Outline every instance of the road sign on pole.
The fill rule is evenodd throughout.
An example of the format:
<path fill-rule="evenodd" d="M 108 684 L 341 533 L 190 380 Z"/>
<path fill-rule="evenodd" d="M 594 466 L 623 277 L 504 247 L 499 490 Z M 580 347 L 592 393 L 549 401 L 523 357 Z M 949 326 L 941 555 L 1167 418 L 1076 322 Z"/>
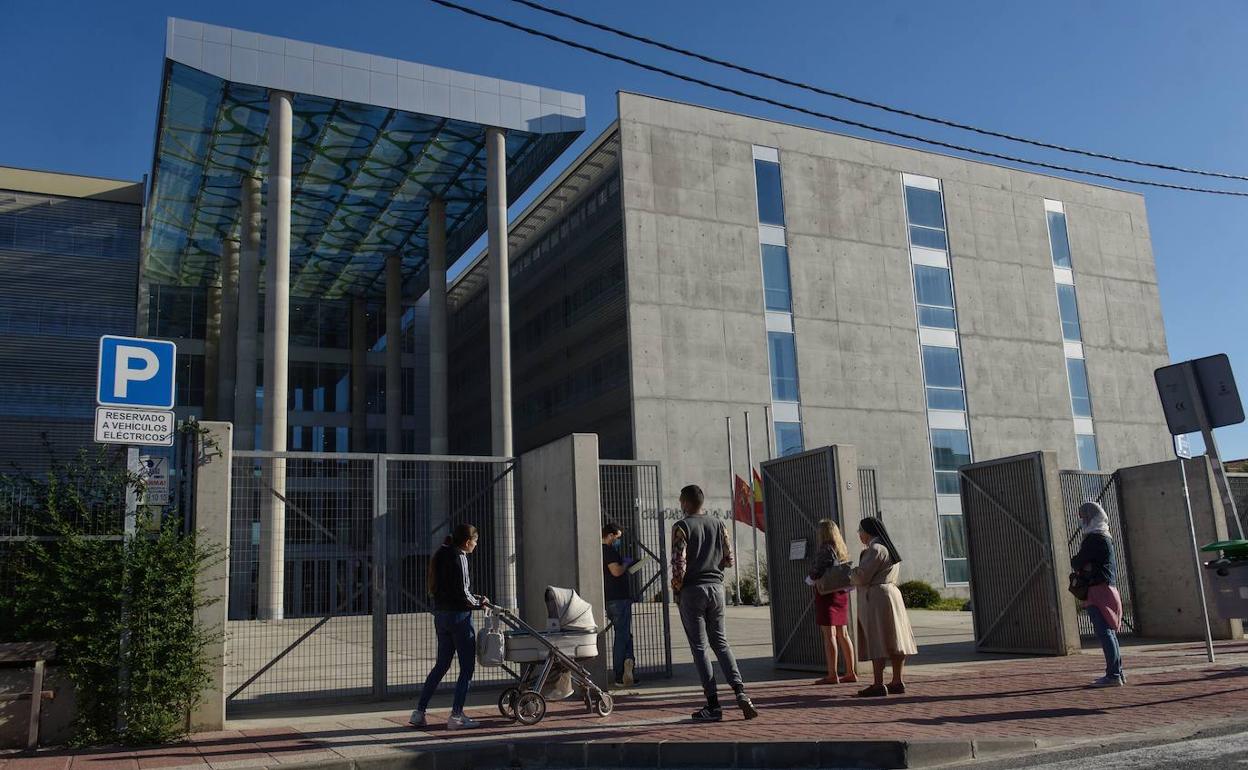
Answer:
<path fill-rule="evenodd" d="M 176 345 L 168 341 L 105 335 L 100 337 L 96 395 L 95 441 L 101 443 L 172 446 L 175 422 L 173 410 L 176 390 Z"/>
<path fill-rule="evenodd" d="M 1244 538 L 1244 532 L 1219 453 L 1213 429 L 1244 422 L 1245 417 L 1228 356 L 1219 354 L 1159 368 L 1155 372 L 1155 379 L 1170 433 L 1175 436 L 1198 432 L 1202 433 L 1223 506 L 1234 521 L 1240 538 Z"/>

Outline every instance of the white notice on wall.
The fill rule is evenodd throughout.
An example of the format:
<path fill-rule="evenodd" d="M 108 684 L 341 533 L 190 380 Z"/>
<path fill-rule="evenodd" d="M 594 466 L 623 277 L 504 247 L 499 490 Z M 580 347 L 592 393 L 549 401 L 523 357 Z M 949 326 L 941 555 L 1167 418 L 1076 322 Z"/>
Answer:
<path fill-rule="evenodd" d="M 802 560 L 806 558 L 807 550 L 807 539 L 790 541 L 790 552 L 789 556 L 790 560 Z"/>

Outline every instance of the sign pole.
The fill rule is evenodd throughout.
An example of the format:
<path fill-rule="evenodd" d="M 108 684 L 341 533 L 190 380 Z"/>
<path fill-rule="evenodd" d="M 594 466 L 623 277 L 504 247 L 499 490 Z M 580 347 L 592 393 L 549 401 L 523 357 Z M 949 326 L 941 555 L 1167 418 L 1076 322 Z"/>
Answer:
<path fill-rule="evenodd" d="M 727 437 L 727 448 L 730 488 L 730 508 L 732 524 L 732 544 L 734 555 L 733 567 L 736 590 L 735 596 L 737 605 L 742 604 L 739 568 L 739 556 L 737 534 L 735 467 L 733 461 L 732 438 L 732 422 L 729 415 L 726 419 Z"/>
<path fill-rule="evenodd" d="M 1209 616 L 1203 581 L 1204 569 L 1201 560 L 1195 529 L 1186 471 L 1186 459 L 1180 456 L 1178 462 L 1181 474 L 1183 490 L 1192 548 L 1201 608 L 1204 625 L 1207 658 L 1209 663 L 1215 662 L 1215 655 L 1213 647 Z"/>
<path fill-rule="evenodd" d="M 761 605 L 762 591 L 759 562 L 758 547 L 758 525 L 755 501 L 757 497 L 755 486 L 752 459 L 752 450 L 750 440 L 750 427 L 749 412 L 747 409 L 744 413 L 744 423 L 746 446 L 747 466 L 749 477 L 749 488 L 751 492 L 751 498 L 749 502 L 752 527 L 754 572 L 756 589 L 755 606 Z"/>
<path fill-rule="evenodd" d="M 1230 492 L 1229 485 L 1220 456 L 1198 378 L 1195 366 L 1189 363 L 1183 366 L 1183 373 L 1187 383 L 1194 410 L 1206 447 L 1206 453 L 1212 465 L 1216 484 L 1224 509 L 1234 521 L 1239 539 L 1244 539 L 1244 532 L 1233 496 Z"/>

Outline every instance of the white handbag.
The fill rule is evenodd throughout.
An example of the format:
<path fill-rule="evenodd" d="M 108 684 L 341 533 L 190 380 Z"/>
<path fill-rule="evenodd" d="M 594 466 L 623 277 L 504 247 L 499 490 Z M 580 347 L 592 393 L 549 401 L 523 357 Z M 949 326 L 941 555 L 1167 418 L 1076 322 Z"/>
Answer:
<path fill-rule="evenodd" d="M 496 667 L 504 665 L 505 659 L 506 640 L 498 615 L 492 610 L 487 612 L 485 626 L 477 636 L 477 657 L 480 665 Z"/>

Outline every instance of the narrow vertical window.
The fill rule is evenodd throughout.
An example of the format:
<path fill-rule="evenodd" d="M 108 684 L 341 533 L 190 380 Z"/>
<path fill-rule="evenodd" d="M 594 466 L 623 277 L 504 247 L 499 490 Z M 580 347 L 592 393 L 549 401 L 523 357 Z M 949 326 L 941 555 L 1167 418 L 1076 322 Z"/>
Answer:
<path fill-rule="evenodd" d="M 784 332 L 768 332 L 770 352 L 773 401 L 797 402 L 799 398 L 795 347 L 793 334 Z"/>
<path fill-rule="evenodd" d="M 957 495 L 960 490 L 958 471 L 960 467 L 971 462 L 969 435 L 966 430 L 946 429 L 932 429 L 931 435 L 937 490 L 938 494 Z"/>
<path fill-rule="evenodd" d="M 796 422 L 784 422 L 776 421 L 775 426 L 775 436 L 777 455 L 782 456 L 803 452 L 803 441 L 801 424 Z"/>
<path fill-rule="evenodd" d="M 1072 284 L 1057 284 L 1059 308 L 1064 340 L 1074 342 L 1081 342 L 1081 330 L 1075 288 Z"/>
<path fill-rule="evenodd" d="M 761 244 L 766 311 L 791 312 L 791 297 L 788 254 L 786 247 L 770 244 Z"/>
<path fill-rule="evenodd" d="M 1075 417 L 1088 418 L 1092 417 L 1090 392 L 1089 388 L 1085 360 L 1075 358 L 1067 358 L 1067 365 L 1073 413 Z"/>
<path fill-rule="evenodd" d="M 962 377 L 959 349 L 924 345 L 922 349 L 922 353 L 928 408 L 938 410 L 964 410 L 966 405 Z"/>
<path fill-rule="evenodd" d="M 956 318 L 951 280 L 949 269 L 924 265 L 915 265 L 914 273 L 916 301 L 920 327 L 956 329 Z"/>
<path fill-rule="evenodd" d="M 1071 253 L 1067 229 L 1065 213 L 1051 210 L 1046 212 L 1049 232 L 1053 263 L 1055 267 L 1072 268 Z"/>
<path fill-rule="evenodd" d="M 1100 467 L 1099 458 L 1096 443 L 1095 436 L 1081 434 L 1076 436 L 1078 458 L 1080 470 L 1087 471 L 1099 471 Z"/>
<path fill-rule="evenodd" d="M 911 186 L 906 186 L 905 190 L 906 204 L 911 245 L 942 250 L 947 249 L 943 206 L 940 191 Z"/>
<path fill-rule="evenodd" d="M 784 226 L 785 222 L 780 169 L 779 163 L 755 158 L 755 170 L 757 191 L 758 213 L 760 223 L 768 225 Z"/>

